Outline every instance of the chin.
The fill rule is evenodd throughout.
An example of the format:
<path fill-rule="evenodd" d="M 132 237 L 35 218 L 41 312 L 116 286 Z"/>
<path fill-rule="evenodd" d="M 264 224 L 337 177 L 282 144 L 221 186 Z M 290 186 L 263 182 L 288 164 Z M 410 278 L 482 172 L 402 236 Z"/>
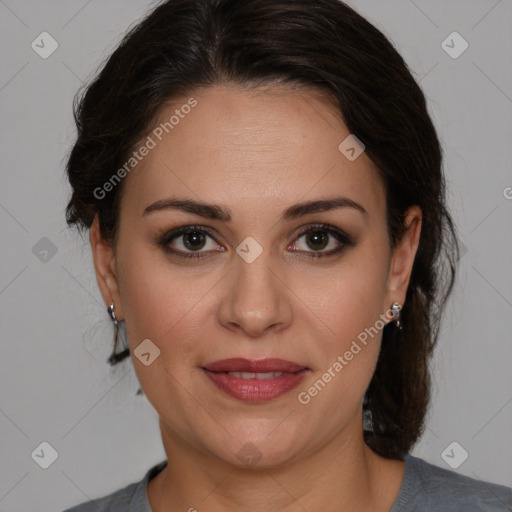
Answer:
<path fill-rule="evenodd" d="M 262 422 L 259 428 L 255 428 L 254 423 L 250 426 L 237 425 L 236 429 L 229 430 L 233 435 L 228 442 L 215 446 L 209 448 L 227 463 L 239 468 L 258 469 L 270 469 L 285 465 L 298 455 L 300 448 L 307 441 L 293 435 L 294 429 L 282 419 Z"/>

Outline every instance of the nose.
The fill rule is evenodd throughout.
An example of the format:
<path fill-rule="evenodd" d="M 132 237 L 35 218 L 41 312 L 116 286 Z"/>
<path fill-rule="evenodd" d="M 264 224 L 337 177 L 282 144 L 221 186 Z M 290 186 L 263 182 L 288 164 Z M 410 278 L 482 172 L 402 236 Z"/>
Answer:
<path fill-rule="evenodd" d="M 252 338 L 260 337 L 268 331 L 280 331 L 289 326 L 292 320 L 293 312 L 291 300 L 293 295 L 287 284 L 285 262 L 280 265 L 270 259 L 270 255 L 264 250 L 258 258 L 250 263 L 237 255 L 233 263 L 235 267 L 226 277 L 222 298 L 218 312 L 220 323 L 231 330 L 238 330 Z"/>

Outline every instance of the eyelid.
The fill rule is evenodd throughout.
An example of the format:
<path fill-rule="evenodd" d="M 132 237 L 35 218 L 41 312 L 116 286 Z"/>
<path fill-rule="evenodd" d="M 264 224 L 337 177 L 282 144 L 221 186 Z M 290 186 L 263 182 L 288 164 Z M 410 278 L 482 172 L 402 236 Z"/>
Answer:
<path fill-rule="evenodd" d="M 323 223 L 311 223 L 300 229 L 295 238 L 303 236 L 303 235 L 315 230 L 319 231 L 323 230 L 328 232 L 337 234 L 341 239 L 347 243 L 352 242 L 352 237 L 345 232 L 341 229 L 329 224 Z"/>
<path fill-rule="evenodd" d="M 323 257 L 336 256 L 348 247 L 354 247 L 358 244 L 354 239 L 343 230 L 335 226 L 324 223 L 312 223 L 301 229 L 298 234 L 294 237 L 294 241 L 311 232 L 319 231 L 323 231 L 327 232 L 329 236 L 335 238 L 337 242 L 341 245 L 336 248 L 329 251 L 292 251 L 295 252 L 302 253 L 308 255 L 308 257 L 319 258 Z"/>
<path fill-rule="evenodd" d="M 298 239 L 310 232 L 319 231 L 326 231 L 330 237 L 334 238 L 342 245 L 335 249 L 328 251 L 306 251 L 300 250 L 291 252 L 310 255 L 312 257 L 325 257 L 334 256 L 348 247 L 353 247 L 357 245 L 353 238 L 343 230 L 335 226 L 324 223 L 310 223 L 303 227 L 299 228 L 299 232 L 295 235 L 292 241 L 286 246 L 288 247 Z M 207 235 L 222 247 L 217 240 L 213 229 L 206 226 L 198 225 L 184 225 L 179 227 L 172 229 L 158 239 L 158 245 L 162 246 L 165 252 L 186 258 L 193 258 L 198 259 L 207 258 L 212 251 L 183 251 L 169 248 L 169 244 L 175 239 L 182 235 L 196 231 Z M 225 248 L 221 250 L 216 252 L 224 252 Z M 195 256 L 196 254 L 202 256 Z"/>
<path fill-rule="evenodd" d="M 212 251 L 184 251 L 169 248 L 170 243 L 181 236 L 193 232 L 198 232 L 206 234 L 220 246 L 222 245 L 216 240 L 216 235 L 214 234 L 214 230 L 206 226 L 194 225 L 183 225 L 170 230 L 158 238 L 157 242 L 163 249 L 163 250 L 169 254 L 180 256 L 187 258 L 193 257 L 197 259 L 203 258 L 208 256 L 192 256 L 195 254 L 207 254 Z M 221 252 L 225 251 L 225 247 L 221 251 L 216 252 Z"/>

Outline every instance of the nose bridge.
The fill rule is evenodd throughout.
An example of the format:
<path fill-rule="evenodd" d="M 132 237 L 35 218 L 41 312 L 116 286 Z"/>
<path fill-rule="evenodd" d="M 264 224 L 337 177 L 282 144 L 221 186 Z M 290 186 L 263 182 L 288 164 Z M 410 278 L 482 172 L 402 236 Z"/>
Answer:
<path fill-rule="evenodd" d="M 221 320 L 224 325 L 237 326 L 253 337 L 260 335 L 271 326 L 279 325 L 282 327 L 290 321 L 291 313 L 290 305 L 286 295 L 286 289 L 275 274 L 279 272 L 277 263 L 273 261 L 271 251 L 262 247 L 253 239 L 247 239 L 238 246 L 233 263 L 235 267 L 231 275 L 227 292 L 221 310 Z"/>

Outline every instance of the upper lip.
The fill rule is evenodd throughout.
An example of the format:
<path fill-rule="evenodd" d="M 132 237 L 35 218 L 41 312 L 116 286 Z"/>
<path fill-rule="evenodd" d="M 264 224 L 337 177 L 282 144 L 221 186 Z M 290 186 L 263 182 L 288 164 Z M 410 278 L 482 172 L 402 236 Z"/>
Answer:
<path fill-rule="evenodd" d="M 281 359 L 271 358 L 256 360 L 250 360 L 243 358 L 231 358 L 229 359 L 218 360 L 207 364 L 202 367 L 210 371 L 223 372 L 249 372 L 253 373 L 262 372 L 295 372 L 308 368 L 294 362 Z"/>

